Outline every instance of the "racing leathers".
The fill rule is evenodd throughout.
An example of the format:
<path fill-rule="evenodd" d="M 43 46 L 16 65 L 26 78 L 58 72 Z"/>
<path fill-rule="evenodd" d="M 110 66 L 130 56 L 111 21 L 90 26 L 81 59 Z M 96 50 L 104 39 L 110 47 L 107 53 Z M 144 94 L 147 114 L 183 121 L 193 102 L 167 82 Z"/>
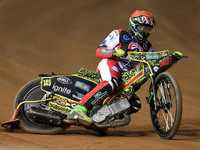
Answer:
<path fill-rule="evenodd" d="M 118 29 L 111 32 L 102 43 L 101 43 L 96 51 L 96 56 L 101 59 L 102 59 L 98 65 L 97 70 L 100 74 L 101 82 L 91 91 L 83 97 L 79 104 L 83 106 L 89 111 L 95 106 L 97 105 L 101 105 L 104 101 L 104 99 L 113 93 L 118 87 L 119 78 L 121 73 L 121 72 L 128 71 L 134 67 L 132 60 L 128 57 L 130 56 L 118 57 L 114 57 L 113 54 L 115 50 L 121 49 L 125 51 L 129 51 L 146 52 L 152 52 L 154 51 L 150 42 L 146 40 L 142 43 L 138 43 L 131 35 L 130 33 L 122 29 Z M 133 94 L 132 99 L 132 103 L 136 103 L 135 110 L 132 111 L 136 112 L 140 109 L 141 105 L 140 100 L 137 96 L 138 95 Z"/>

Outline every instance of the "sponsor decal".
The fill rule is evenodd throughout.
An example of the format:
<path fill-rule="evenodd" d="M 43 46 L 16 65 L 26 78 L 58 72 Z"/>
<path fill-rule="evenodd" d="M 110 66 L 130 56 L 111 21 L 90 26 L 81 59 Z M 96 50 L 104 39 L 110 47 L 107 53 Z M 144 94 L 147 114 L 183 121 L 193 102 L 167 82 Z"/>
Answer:
<path fill-rule="evenodd" d="M 111 69 L 119 73 L 119 69 L 115 66 L 112 66 Z"/>
<path fill-rule="evenodd" d="M 78 95 L 74 95 L 74 94 L 71 96 L 77 99 L 80 100 L 83 98 L 76 96 Z"/>
<path fill-rule="evenodd" d="M 91 102 L 92 105 L 97 104 L 95 103 L 99 103 L 97 102 L 105 98 L 105 96 L 109 95 L 107 93 L 107 91 L 103 92 L 105 93 L 99 92 L 94 95 L 95 99 L 95 100 Z"/>
<path fill-rule="evenodd" d="M 62 87 L 55 85 L 53 85 L 52 90 L 55 92 L 60 92 L 66 94 L 70 94 L 71 92 L 71 90 L 66 87 Z"/>
<path fill-rule="evenodd" d="M 51 79 L 45 79 L 43 80 L 43 84 L 44 88 L 46 86 L 51 86 Z"/>
<path fill-rule="evenodd" d="M 108 47 L 106 43 L 107 41 L 108 40 L 104 40 L 100 45 L 100 46 L 107 47 Z"/>
<path fill-rule="evenodd" d="M 65 77 L 59 77 L 58 76 L 57 81 L 63 84 L 72 84 L 71 80 L 69 78 Z"/>
<path fill-rule="evenodd" d="M 78 81 L 76 81 L 75 86 L 76 87 L 77 87 L 85 91 L 89 92 L 89 91 L 91 87 L 88 85 L 82 82 Z"/>
<path fill-rule="evenodd" d="M 55 99 L 54 102 L 61 105 L 65 106 L 66 104 L 67 103 L 63 101 L 58 99 Z"/>
<path fill-rule="evenodd" d="M 54 102 L 56 103 L 64 106 L 68 103 L 70 102 L 68 100 L 58 96 L 54 96 Z"/>
<path fill-rule="evenodd" d="M 112 50 L 103 49 L 99 52 L 102 54 L 111 54 L 112 52 Z"/>
<path fill-rule="evenodd" d="M 157 72 L 159 68 L 160 67 L 157 66 L 153 67 L 154 72 Z"/>
<path fill-rule="evenodd" d="M 128 40 L 132 41 L 134 40 L 130 38 L 126 35 L 124 35 L 123 38 L 124 40 Z"/>
<path fill-rule="evenodd" d="M 56 111 L 62 112 L 63 113 L 67 113 L 68 114 L 71 110 L 67 107 L 62 106 L 55 103 L 50 102 L 49 105 L 50 108 Z"/>
<path fill-rule="evenodd" d="M 69 109 L 74 108 L 77 104 L 73 102 L 68 100 L 68 99 L 63 98 L 59 96 L 54 96 L 53 102 L 52 100 L 50 103 L 52 108 L 53 107 L 55 109 L 63 111 L 62 112 L 66 110 L 64 109 Z"/>
<path fill-rule="evenodd" d="M 79 100 L 81 100 L 84 96 L 85 95 L 78 92 L 76 92 L 76 95 L 74 94 L 71 96 Z"/>
<path fill-rule="evenodd" d="M 79 97 L 83 98 L 84 96 L 84 94 L 77 92 L 76 92 L 78 97 Z"/>
<path fill-rule="evenodd" d="M 146 60 L 152 60 L 159 59 L 159 55 L 157 54 L 147 54 L 146 56 Z"/>
<path fill-rule="evenodd" d="M 118 33 L 116 32 L 111 32 L 106 38 L 100 45 L 100 46 L 107 47 L 109 46 L 106 44 L 113 40 L 115 39 L 116 35 L 118 35 Z"/>
<path fill-rule="evenodd" d="M 114 34 L 110 34 L 109 36 L 109 40 L 113 40 L 114 36 Z"/>
<path fill-rule="evenodd" d="M 167 56 L 167 53 L 162 52 L 161 55 L 163 57 Z"/>

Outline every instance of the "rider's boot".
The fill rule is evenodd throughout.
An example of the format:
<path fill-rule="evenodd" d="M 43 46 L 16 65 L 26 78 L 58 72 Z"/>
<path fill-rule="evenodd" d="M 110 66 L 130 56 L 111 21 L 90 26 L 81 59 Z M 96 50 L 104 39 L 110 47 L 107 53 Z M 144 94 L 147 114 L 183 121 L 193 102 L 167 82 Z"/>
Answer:
<path fill-rule="evenodd" d="M 74 122 L 77 122 L 75 123 L 80 124 L 84 126 L 88 126 L 92 125 L 93 121 L 92 119 L 88 117 L 86 113 L 87 113 L 87 110 L 84 106 L 80 105 L 76 105 L 74 109 L 72 109 L 67 117 L 67 120 Z"/>

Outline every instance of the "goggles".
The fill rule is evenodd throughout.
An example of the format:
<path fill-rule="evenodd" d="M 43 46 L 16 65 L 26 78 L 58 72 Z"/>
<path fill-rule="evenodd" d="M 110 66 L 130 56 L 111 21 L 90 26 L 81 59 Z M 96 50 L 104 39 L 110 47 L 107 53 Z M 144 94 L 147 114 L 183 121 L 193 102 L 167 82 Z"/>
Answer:
<path fill-rule="evenodd" d="M 151 26 L 143 25 L 139 25 L 138 24 L 137 29 L 140 33 L 149 34 L 151 33 L 152 29 L 152 27 Z"/>

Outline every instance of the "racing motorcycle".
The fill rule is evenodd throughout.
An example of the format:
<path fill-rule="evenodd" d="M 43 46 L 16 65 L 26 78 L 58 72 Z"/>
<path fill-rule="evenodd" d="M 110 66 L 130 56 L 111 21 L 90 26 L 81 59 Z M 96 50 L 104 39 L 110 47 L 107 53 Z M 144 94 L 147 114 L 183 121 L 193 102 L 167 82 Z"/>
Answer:
<path fill-rule="evenodd" d="M 180 124 L 182 116 L 182 100 L 181 91 L 177 81 L 170 72 L 164 72 L 176 63 L 178 60 L 188 56 L 183 56 L 181 52 L 175 52 L 170 54 L 168 50 L 163 51 L 155 52 L 126 52 L 130 59 L 139 63 L 135 68 L 121 74 L 119 84 L 119 88 L 110 96 L 106 98 L 101 106 L 99 105 L 95 106 L 92 110 L 88 112 L 88 116 L 93 119 L 93 124 L 90 126 L 85 128 L 94 130 L 102 134 L 106 134 L 109 128 L 121 127 L 130 124 L 132 111 L 131 113 L 132 104 L 129 100 L 131 94 L 135 93 L 149 78 L 151 82 L 149 89 L 149 95 L 145 98 L 150 107 L 150 115 L 155 132 L 161 137 L 167 139 L 171 139 L 176 133 Z M 96 85 L 100 83 L 100 77 L 98 73 L 81 68 L 74 75 L 50 74 L 40 74 L 38 78 L 29 82 L 20 89 L 14 101 L 14 106 L 15 110 L 11 119 L 1 124 L 4 128 L 10 128 L 19 127 L 26 132 L 30 133 L 51 134 L 57 134 L 65 130 L 71 125 L 80 125 L 77 121 L 72 122 L 67 120 L 67 116 L 72 109 L 74 108 L 84 95 L 91 91 Z"/>

